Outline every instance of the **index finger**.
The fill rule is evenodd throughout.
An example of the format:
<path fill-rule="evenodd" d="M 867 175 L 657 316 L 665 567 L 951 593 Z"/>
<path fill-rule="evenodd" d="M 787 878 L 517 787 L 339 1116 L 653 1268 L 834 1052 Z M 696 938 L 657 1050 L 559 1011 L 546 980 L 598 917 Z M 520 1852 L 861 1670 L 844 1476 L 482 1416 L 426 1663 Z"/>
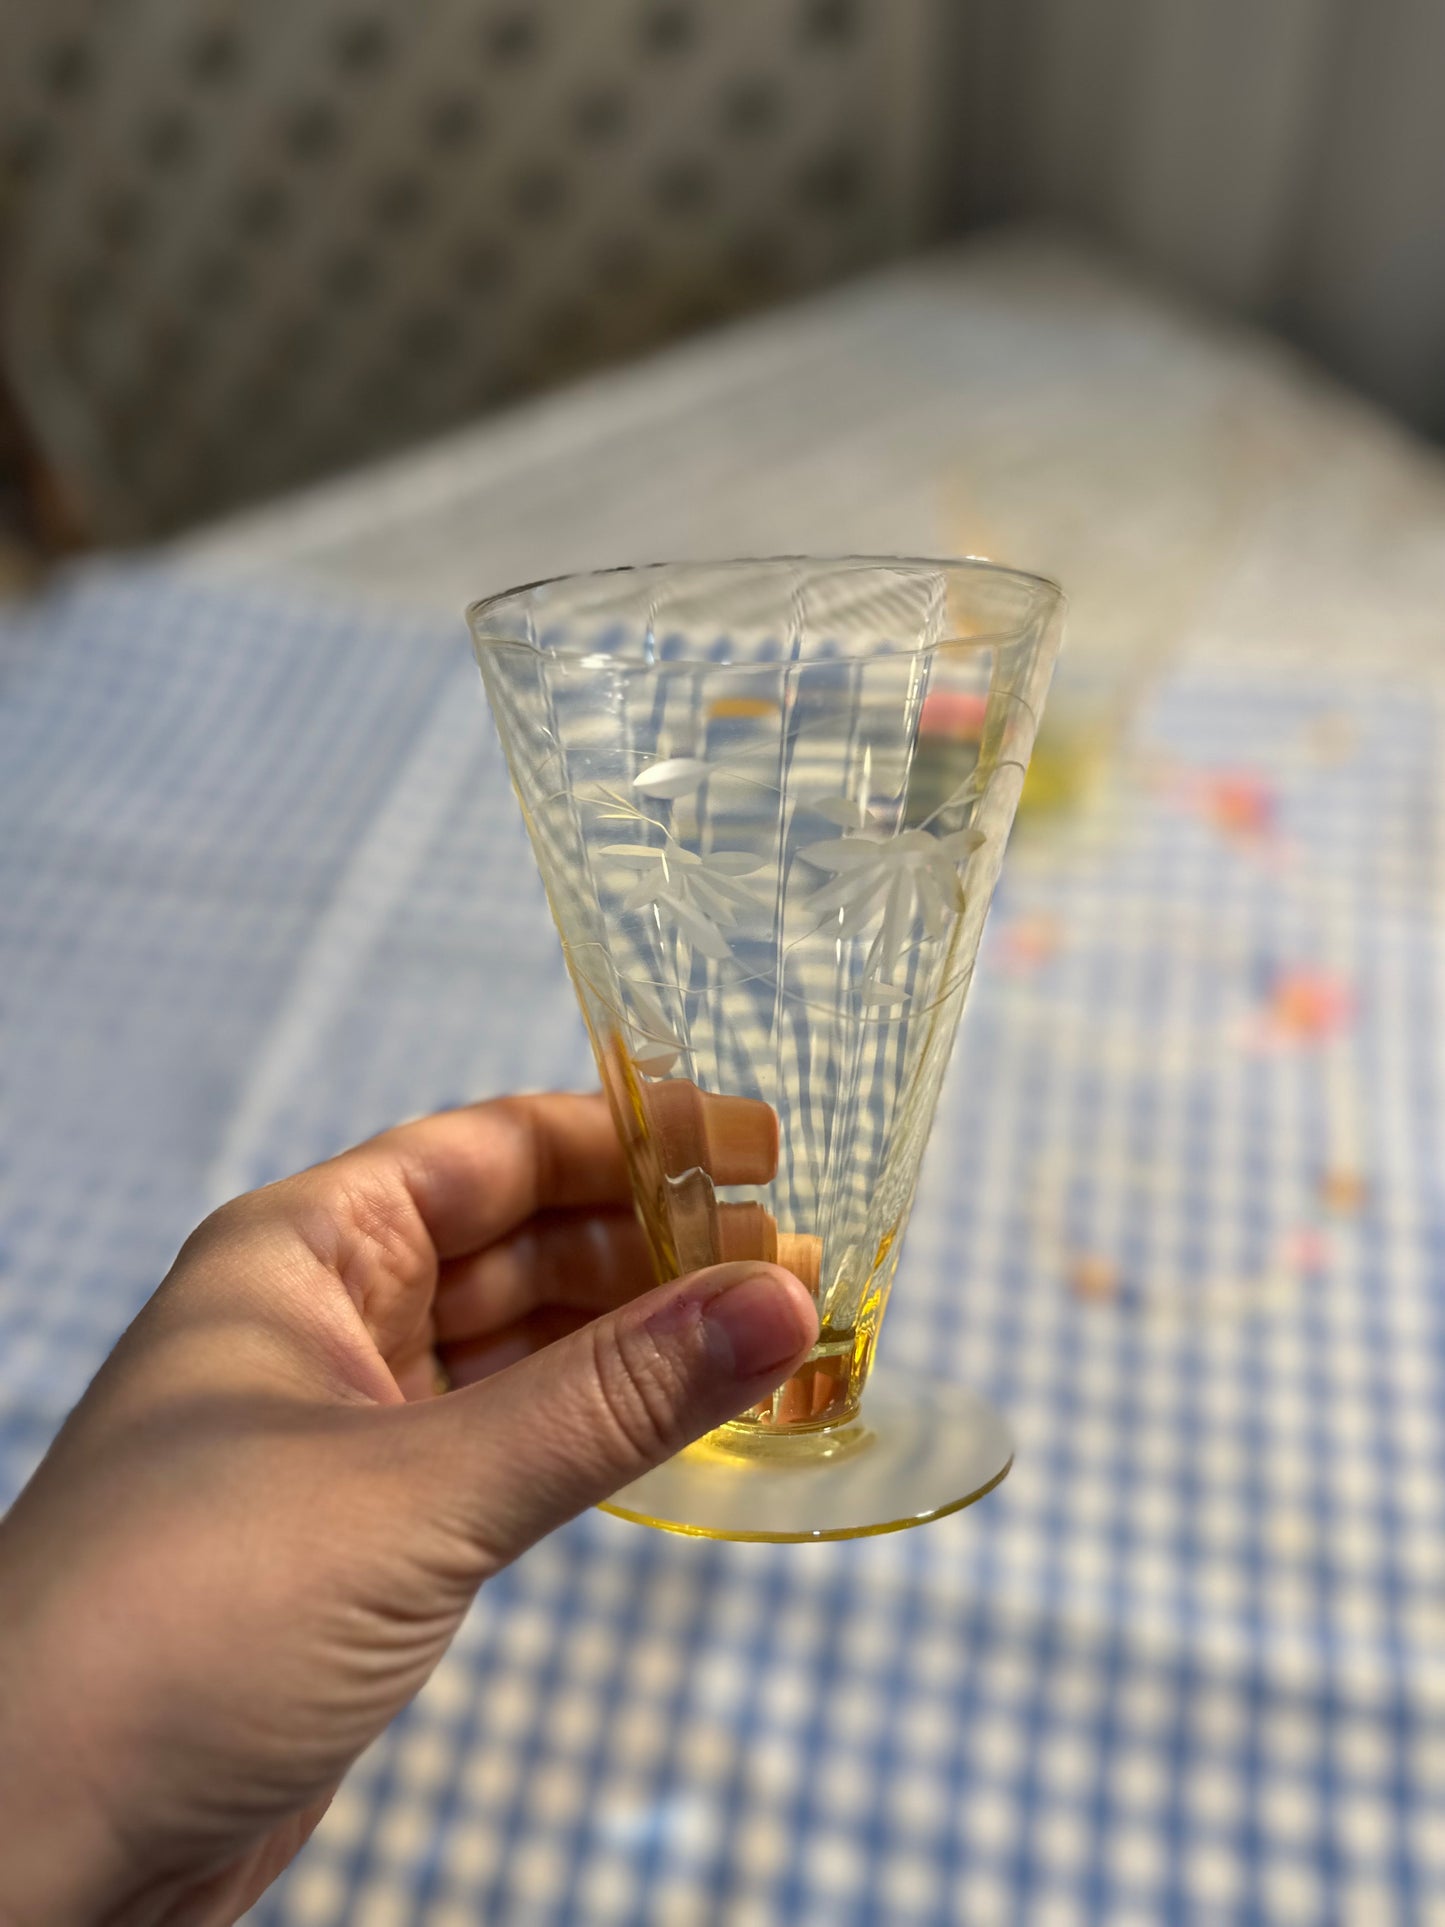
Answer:
<path fill-rule="evenodd" d="M 627 1167 L 606 1100 L 600 1093 L 514 1096 L 484 1102 L 396 1127 L 346 1155 L 359 1158 L 381 1152 L 400 1172 L 440 1260 L 461 1256 L 500 1240 L 540 1210 L 611 1206 L 626 1202 L 630 1195 Z"/>

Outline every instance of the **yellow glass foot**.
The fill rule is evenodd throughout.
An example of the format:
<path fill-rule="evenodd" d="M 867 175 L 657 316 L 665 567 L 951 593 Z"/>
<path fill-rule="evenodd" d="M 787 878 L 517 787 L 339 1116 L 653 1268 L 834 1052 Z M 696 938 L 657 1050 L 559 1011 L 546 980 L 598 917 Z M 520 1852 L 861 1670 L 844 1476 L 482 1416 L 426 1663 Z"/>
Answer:
<path fill-rule="evenodd" d="M 980 1396 L 963 1388 L 884 1367 L 873 1370 L 858 1418 L 849 1426 L 767 1440 L 754 1437 L 735 1449 L 717 1433 L 620 1491 L 602 1509 L 631 1521 L 691 1536 L 751 1541 L 793 1542 L 866 1536 L 917 1526 L 967 1506 L 997 1486 L 1013 1464 L 1013 1439 L 1006 1421 Z"/>

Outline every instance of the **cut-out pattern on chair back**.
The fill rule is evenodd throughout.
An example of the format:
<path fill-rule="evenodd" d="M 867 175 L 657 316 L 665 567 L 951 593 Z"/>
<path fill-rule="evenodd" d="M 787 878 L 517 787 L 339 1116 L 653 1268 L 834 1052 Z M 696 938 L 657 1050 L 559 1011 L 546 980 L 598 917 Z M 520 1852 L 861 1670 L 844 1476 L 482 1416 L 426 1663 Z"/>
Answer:
<path fill-rule="evenodd" d="M 247 0 L 137 0 L 109 9 L 63 0 L 42 9 L 12 9 L 0 32 L 5 350 L 14 384 L 52 456 L 79 484 L 99 532 L 121 536 L 164 529 L 432 432 L 499 400 L 703 323 L 829 279 L 890 250 L 912 226 L 923 0 L 426 0 Z"/>

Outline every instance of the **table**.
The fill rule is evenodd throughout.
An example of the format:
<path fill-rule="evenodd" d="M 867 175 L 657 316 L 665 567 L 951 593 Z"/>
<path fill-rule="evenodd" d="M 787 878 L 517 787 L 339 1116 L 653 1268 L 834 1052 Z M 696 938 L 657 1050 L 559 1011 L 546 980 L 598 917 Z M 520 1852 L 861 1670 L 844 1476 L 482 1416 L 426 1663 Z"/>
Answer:
<path fill-rule="evenodd" d="M 455 611 L 470 594 L 555 568 L 662 553 L 1000 546 L 1076 581 L 1076 674 L 1129 693 L 1129 730 L 1104 785 L 1067 821 L 1016 838 L 945 1095 L 884 1344 L 897 1361 L 964 1377 L 1011 1411 L 1022 1451 L 1005 1487 L 974 1511 L 898 1538 L 805 1548 L 695 1544 L 588 1515 L 493 1582 L 416 1706 L 360 1761 L 311 1847 L 255 1913 L 258 1923 L 890 1923 L 1426 1922 L 1445 1919 L 1445 1239 L 1440 988 L 1445 480 L 1439 461 L 1268 344 L 1176 307 L 1064 242 L 1028 234 L 924 261 L 465 431 L 444 445 L 136 561 L 99 560 L 0 617 L 0 1263 L 0 1482 L 13 1492 L 111 1340 L 206 1205 L 424 1106 L 589 1075 L 580 1029 Z"/>

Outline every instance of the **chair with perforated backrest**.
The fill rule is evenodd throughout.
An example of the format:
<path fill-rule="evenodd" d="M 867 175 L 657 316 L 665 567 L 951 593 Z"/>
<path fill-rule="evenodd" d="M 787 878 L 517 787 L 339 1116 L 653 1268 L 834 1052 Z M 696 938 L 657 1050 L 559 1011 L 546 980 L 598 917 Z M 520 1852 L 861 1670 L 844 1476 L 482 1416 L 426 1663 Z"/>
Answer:
<path fill-rule="evenodd" d="M 116 0 L 54 0 L 44 8 L 11 8 L 0 27 L 0 128 L 7 130 L 0 221 L 4 369 L 39 442 L 82 500 L 95 534 L 121 539 L 165 530 L 436 431 L 498 401 L 712 319 L 827 281 L 900 247 L 918 226 L 920 132 L 930 0 L 307 0 Z"/>

